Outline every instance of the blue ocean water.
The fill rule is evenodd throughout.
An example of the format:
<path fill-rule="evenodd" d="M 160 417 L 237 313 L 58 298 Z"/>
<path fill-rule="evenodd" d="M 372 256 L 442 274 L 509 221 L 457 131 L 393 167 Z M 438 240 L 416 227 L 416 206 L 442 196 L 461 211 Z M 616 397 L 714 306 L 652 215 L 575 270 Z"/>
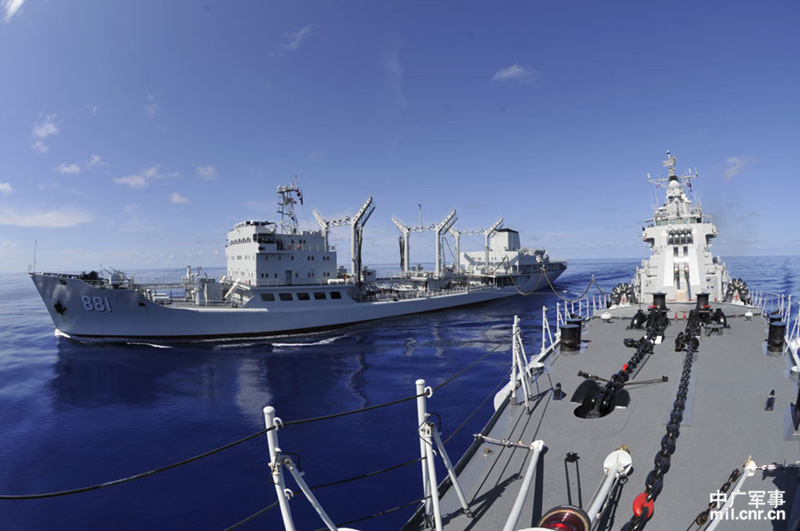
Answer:
<path fill-rule="evenodd" d="M 436 392 L 428 407 L 440 417 L 443 438 L 447 438 L 506 377 L 510 366 L 510 330 L 514 314 L 521 316 L 528 353 L 539 349 L 542 305 L 554 308 L 558 297 L 547 291 L 471 307 L 375 322 L 309 337 L 234 344 L 200 344 L 162 348 L 145 345 L 82 344 L 54 336 L 52 323 L 27 274 L 0 274 L 0 482 L 0 494 L 28 494 L 64 490 L 111 481 L 180 461 L 264 429 L 262 407 L 272 405 L 286 422 L 366 407 L 413 395 L 416 378 L 436 386 L 491 351 L 486 359 Z M 266 438 L 262 436 L 231 449 L 187 465 L 128 483 L 70 496 L 36 500 L 0 500 L 0 526 L 6 529 L 133 529 L 152 528 L 225 529 L 277 500 L 270 478 Z M 414 401 L 365 413 L 289 427 L 278 431 L 282 450 L 296 454 L 309 485 L 321 485 L 410 461 L 419 455 Z M 314 491 L 335 523 L 347 522 L 421 498 L 420 466 L 416 463 L 375 477 Z M 734 276 L 744 278 L 752 289 L 800 294 L 800 257 L 745 257 L 726 260 Z M 630 279 L 638 260 L 573 260 L 556 286 L 568 297 L 583 292 L 592 274 L 605 290 Z M 492 413 L 490 399 L 447 444 L 449 455 L 456 461 Z M 359 529 L 398 529 L 411 514 L 414 505 L 382 516 L 349 525 Z M 324 526 L 301 494 L 290 502 L 298 529 L 316 529 Z M 242 529 L 283 529 L 277 507 L 246 525 Z"/>

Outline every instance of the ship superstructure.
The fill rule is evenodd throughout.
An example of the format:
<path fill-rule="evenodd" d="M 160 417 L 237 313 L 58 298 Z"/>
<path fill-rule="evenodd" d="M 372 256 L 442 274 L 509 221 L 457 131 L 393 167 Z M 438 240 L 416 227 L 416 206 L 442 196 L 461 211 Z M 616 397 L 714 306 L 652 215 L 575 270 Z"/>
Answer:
<path fill-rule="evenodd" d="M 652 302 L 654 293 L 665 293 L 667 301 L 685 302 L 695 301 L 699 293 L 707 293 L 712 301 L 729 301 L 747 302 L 748 292 L 744 283 L 739 279 L 732 281 L 724 263 L 711 253 L 711 240 L 717 236 L 717 229 L 711 220 L 711 216 L 704 214 L 700 201 L 695 198 L 692 189 L 692 181 L 698 177 L 697 171 L 680 176 L 675 172 L 676 158 L 668 152 L 663 164 L 668 170 L 668 177 L 648 180 L 658 187 L 667 190 L 664 204 L 653 209 L 653 217 L 646 221 L 642 229 L 642 240 L 649 244 L 652 255 L 637 268 L 631 287 L 623 285 L 618 287 L 615 294 L 616 302 L 624 298 L 645 303 Z"/>

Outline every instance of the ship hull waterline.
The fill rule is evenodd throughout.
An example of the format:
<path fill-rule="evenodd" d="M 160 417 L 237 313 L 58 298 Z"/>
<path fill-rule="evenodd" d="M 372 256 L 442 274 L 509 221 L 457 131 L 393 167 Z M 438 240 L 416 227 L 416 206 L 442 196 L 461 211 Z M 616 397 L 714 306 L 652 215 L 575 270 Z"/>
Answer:
<path fill-rule="evenodd" d="M 546 279 L 541 273 L 515 285 L 499 288 L 487 288 L 406 299 L 369 302 L 357 302 L 346 296 L 339 300 L 312 301 L 295 301 L 283 303 L 281 309 L 216 306 L 174 306 L 155 303 L 138 291 L 127 289 L 112 289 L 93 286 L 78 278 L 53 275 L 30 274 L 44 302 L 58 332 L 75 340 L 110 341 L 144 340 L 169 341 L 194 340 L 230 340 L 321 332 L 376 320 L 478 304 L 529 292 L 532 288 L 545 289 L 560 276 L 564 269 L 549 270 Z M 303 286 L 286 286 L 294 292 Z M 97 305 L 89 302 L 97 299 L 101 302 Z"/>

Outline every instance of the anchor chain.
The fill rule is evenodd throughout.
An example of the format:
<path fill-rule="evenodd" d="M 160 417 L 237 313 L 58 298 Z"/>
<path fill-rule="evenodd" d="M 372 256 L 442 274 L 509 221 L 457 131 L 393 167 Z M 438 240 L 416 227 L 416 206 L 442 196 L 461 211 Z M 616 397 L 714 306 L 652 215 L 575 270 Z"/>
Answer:
<path fill-rule="evenodd" d="M 732 471 L 728 479 L 718 490 L 718 492 L 727 493 L 731 487 L 739 478 L 741 476 L 742 470 L 738 468 Z M 711 511 L 717 507 L 718 503 L 717 501 L 713 501 L 708 504 L 708 508 L 698 514 L 694 522 L 698 525 L 701 526 L 707 522 Z"/>
<path fill-rule="evenodd" d="M 664 311 L 651 307 L 648 317 L 646 332 L 646 336 L 637 340 L 630 338 L 624 339 L 624 345 L 631 348 L 635 347 L 636 351 L 617 373 L 611 376 L 604 387 L 586 403 L 586 410 L 595 412 L 597 416 L 601 416 L 609 411 L 618 392 L 628 382 L 631 374 L 646 355 L 653 353 L 655 338 L 663 333 L 669 322 Z"/>
<path fill-rule="evenodd" d="M 675 351 L 686 351 L 680 382 L 669 421 L 666 428 L 666 433 L 661 441 L 661 449 L 654 458 L 654 468 L 647 476 L 645 482 L 645 491 L 638 495 L 634 502 L 634 514 L 628 523 L 627 531 L 638 531 L 642 530 L 653 513 L 653 504 L 663 488 L 663 477 L 669 470 L 671 463 L 671 457 L 676 448 L 676 441 L 679 436 L 681 423 L 685 407 L 695 350 L 699 347 L 700 320 L 697 310 L 692 310 L 688 319 L 685 332 L 679 333 L 675 343 Z"/>
<path fill-rule="evenodd" d="M 711 511 L 717 508 L 718 502 L 715 500 L 709 503 L 707 508 L 699 513 L 695 519 L 689 527 L 691 528 L 693 523 L 700 527 L 708 522 Z M 790 464 L 773 462 L 768 464 L 754 467 L 754 470 L 770 471 L 782 469 L 794 468 L 798 468 L 800 462 L 788 463 Z M 719 493 L 727 493 L 740 477 L 743 471 L 742 468 L 736 468 L 731 473 L 729 477 L 718 490 Z M 747 467 L 747 463 L 743 466 Z"/>

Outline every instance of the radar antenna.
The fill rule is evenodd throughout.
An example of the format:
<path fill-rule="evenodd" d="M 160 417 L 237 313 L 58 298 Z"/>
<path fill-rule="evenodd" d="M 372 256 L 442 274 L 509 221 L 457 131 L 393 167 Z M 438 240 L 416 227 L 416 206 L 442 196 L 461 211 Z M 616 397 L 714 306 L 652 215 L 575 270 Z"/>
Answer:
<path fill-rule="evenodd" d="M 674 155 L 673 157 L 668 149 L 667 154 L 667 160 L 663 161 L 662 163 L 664 167 L 668 168 L 670 180 L 674 180 L 678 178 L 675 172 L 676 159 Z"/>
<path fill-rule="evenodd" d="M 650 174 L 648 172 L 648 182 L 655 184 L 658 188 L 668 188 L 670 183 L 673 181 L 677 181 L 683 184 L 689 184 L 690 191 L 691 189 L 690 181 L 698 177 L 696 170 L 692 173 L 684 175 L 678 176 L 675 170 L 676 162 L 676 158 L 668 149 L 667 154 L 667 159 L 661 163 L 668 169 L 668 177 L 651 178 Z"/>

